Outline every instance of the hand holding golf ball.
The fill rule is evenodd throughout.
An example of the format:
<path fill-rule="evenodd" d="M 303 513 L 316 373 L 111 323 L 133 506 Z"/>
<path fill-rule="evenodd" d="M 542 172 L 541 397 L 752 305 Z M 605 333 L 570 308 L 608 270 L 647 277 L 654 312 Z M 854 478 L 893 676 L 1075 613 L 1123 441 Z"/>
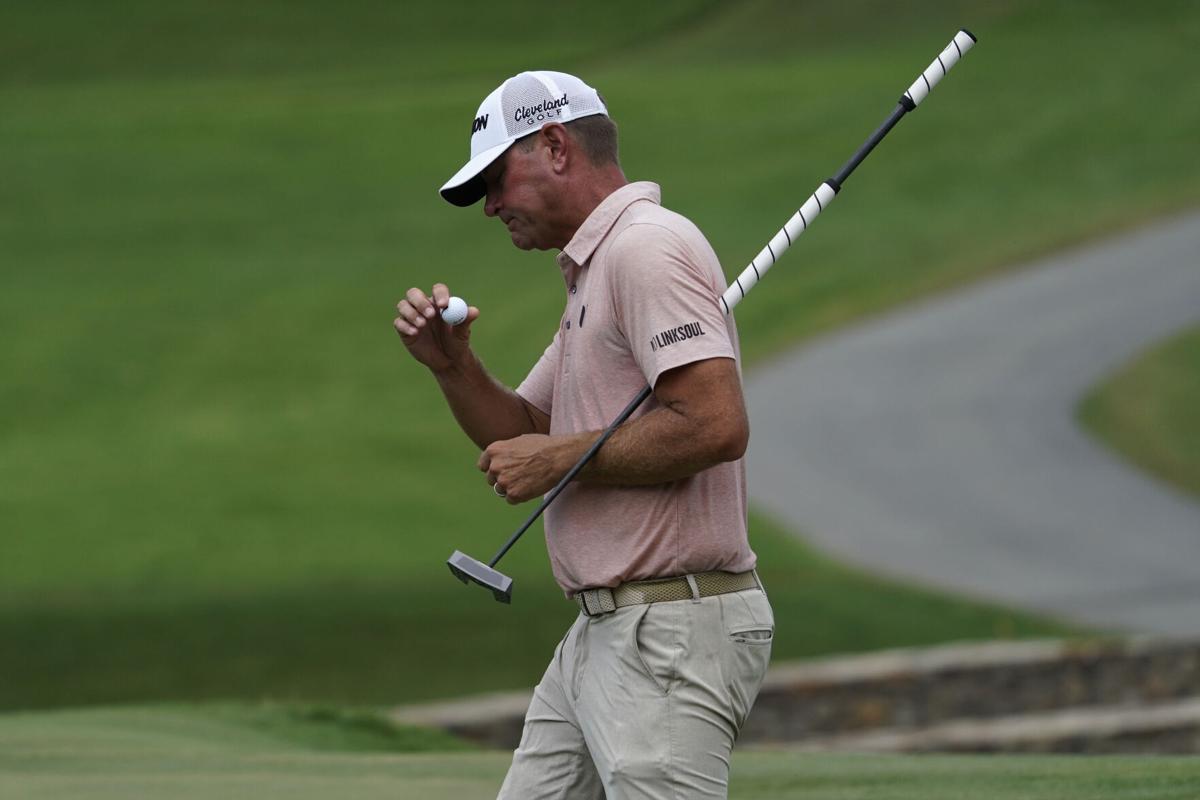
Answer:
<path fill-rule="evenodd" d="M 393 321 L 393 325 L 409 353 L 419 362 L 436 371 L 444 370 L 456 363 L 463 363 L 470 358 L 469 340 L 471 323 L 479 314 L 479 310 L 469 306 L 462 298 L 452 296 L 445 283 L 437 283 L 431 293 L 416 287 L 410 288 L 397 304 L 397 316 Z"/>
<path fill-rule="evenodd" d="M 449 298 L 446 308 L 442 309 L 440 313 L 443 320 L 448 324 L 452 326 L 457 326 L 466 321 L 468 314 L 468 305 L 461 297 L 453 296 Z"/>

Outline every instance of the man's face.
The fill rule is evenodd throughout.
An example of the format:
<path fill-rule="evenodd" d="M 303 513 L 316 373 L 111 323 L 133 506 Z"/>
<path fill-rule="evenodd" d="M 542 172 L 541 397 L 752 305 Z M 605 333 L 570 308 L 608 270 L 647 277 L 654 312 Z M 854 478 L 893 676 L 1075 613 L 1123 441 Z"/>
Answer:
<path fill-rule="evenodd" d="M 511 147 L 481 174 L 487 188 L 484 208 L 485 216 L 498 217 L 507 227 L 514 245 L 523 250 L 540 249 L 544 250 L 560 245 L 553 240 L 549 181 L 551 177 L 543 148 L 539 141 L 527 153 L 518 142 Z"/>

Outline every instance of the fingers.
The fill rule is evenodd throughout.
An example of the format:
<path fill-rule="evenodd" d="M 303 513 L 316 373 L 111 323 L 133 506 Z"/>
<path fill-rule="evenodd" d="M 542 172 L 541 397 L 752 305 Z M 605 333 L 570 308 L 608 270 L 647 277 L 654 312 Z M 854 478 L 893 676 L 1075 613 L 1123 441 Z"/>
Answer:
<path fill-rule="evenodd" d="M 448 287 L 444 284 L 438 283 L 433 286 L 432 292 L 433 296 L 433 303 L 439 310 L 447 308 L 449 302 L 450 294 Z"/>
<path fill-rule="evenodd" d="M 437 311 L 433 304 L 423 291 L 414 287 L 409 289 L 406 295 L 406 300 L 420 317 L 427 319 L 431 319 L 435 317 Z"/>
<path fill-rule="evenodd" d="M 521 492 L 514 488 L 507 487 L 501 480 L 494 480 L 489 474 L 489 482 L 494 493 L 511 505 L 517 505 L 522 503 L 529 499 Z"/>
<path fill-rule="evenodd" d="M 404 299 L 397 304 L 398 315 L 393 322 L 394 327 L 402 335 L 410 337 L 416 336 L 426 325 L 430 321 L 436 317 L 439 308 L 435 306 L 436 299 L 432 301 L 422 290 L 414 287 L 408 290 Z M 439 288 L 444 292 L 447 288 L 439 283 L 434 289 L 435 299 Z M 444 308 L 449 296 L 447 293 L 447 300 L 439 306 Z"/>
<path fill-rule="evenodd" d="M 501 477 L 499 468 L 493 464 L 493 456 L 492 449 L 493 445 L 489 445 L 489 447 L 482 452 L 477 464 L 478 469 L 485 474 L 487 483 L 492 487 L 494 492 L 499 496 L 507 499 L 506 487 L 499 482 Z"/>
<path fill-rule="evenodd" d="M 408 322 L 402 317 L 396 317 L 393 322 L 394 327 L 400 335 L 408 337 L 416 336 L 418 329 Z"/>
<path fill-rule="evenodd" d="M 485 473 L 486 479 L 495 494 L 512 506 L 523 502 L 526 498 L 513 492 L 502 480 L 501 472 L 498 466 L 493 463 L 493 445 L 490 446 L 482 452 L 477 464 L 480 471 Z"/>
<path fill-rule="evenodd" d="M 438 283 L 433 286 L 430 296 L 415 287 L 408 290 L 404 299 L 397 304 L 398 317 L 394 321 L 394 326 L 400 334 L 411 337 L 417 335 L 429 321 L 433 320 L 449 305 L 450 291 L 444 283 Z M 461 339 L 465 337 L 469 326 L 479 315 L 479 309 L 473 306 L 468 308 L 468 316 L 464 324 L 460 325 L 457 332 Z"/>
<path fill-rule="evenodd" d="M 398 315 L 394 320 L 394 326 L 399 333 L 406 336 L 416 336 L 425 325 L 428 318 L 421 309 L 427 307 L 432 308 L 420 290 L 410 289 L 406 298 L 397 304 Z"/>

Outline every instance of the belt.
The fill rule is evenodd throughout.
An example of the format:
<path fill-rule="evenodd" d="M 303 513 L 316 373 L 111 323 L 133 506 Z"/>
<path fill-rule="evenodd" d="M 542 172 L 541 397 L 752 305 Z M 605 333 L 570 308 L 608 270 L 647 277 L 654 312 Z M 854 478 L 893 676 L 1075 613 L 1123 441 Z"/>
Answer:
<path fill-rule="evenodd" d="M 693 599 L 762 587 L 755 571 L 751 570 L 743 573 L 733 573 L 717 571 L 693 574 L 679 577 L 629 582 L 620 585 L 614 589 L 604 588 L 581 590 L 573 598 L 584 615 L 590 617 L 613 612 L 618 608 L 632 605 Z"/>

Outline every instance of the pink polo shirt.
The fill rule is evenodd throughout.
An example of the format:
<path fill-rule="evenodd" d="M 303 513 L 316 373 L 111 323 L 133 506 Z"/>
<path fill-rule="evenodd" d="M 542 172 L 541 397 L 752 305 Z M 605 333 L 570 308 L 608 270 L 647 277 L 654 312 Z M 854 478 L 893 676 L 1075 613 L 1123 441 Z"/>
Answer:
<path fill-rule="evenodd" d="M 567 284 L 566 307 L 552 342 L 516 392 L 551 417 L 551 435 L 606 428 L 649 381 L 652 386 L 664 371 L 708 358 L 739 358 L 734 319 L 723 316 L 717 299 L 727 286 L 718 259 L 702 233 L 687 218 L 659 206 L 660 190 L 653 182 L 630 183 L 610 195 L 592 212 L 557 258 Z M 715 570 L 742 572 L 753 568 L 757 560 L 747 541 L 745 466 L 742 460 L 720 464 L 686 479 L 658 485 L 620 487 L 571 483 L 545 513 L 547 548 L 556 580 L 569 596 L 585 588 L 614 587 L 622 582 Z M 652 395 L 634 415 L 635 419 L 661 406 Z"/>

